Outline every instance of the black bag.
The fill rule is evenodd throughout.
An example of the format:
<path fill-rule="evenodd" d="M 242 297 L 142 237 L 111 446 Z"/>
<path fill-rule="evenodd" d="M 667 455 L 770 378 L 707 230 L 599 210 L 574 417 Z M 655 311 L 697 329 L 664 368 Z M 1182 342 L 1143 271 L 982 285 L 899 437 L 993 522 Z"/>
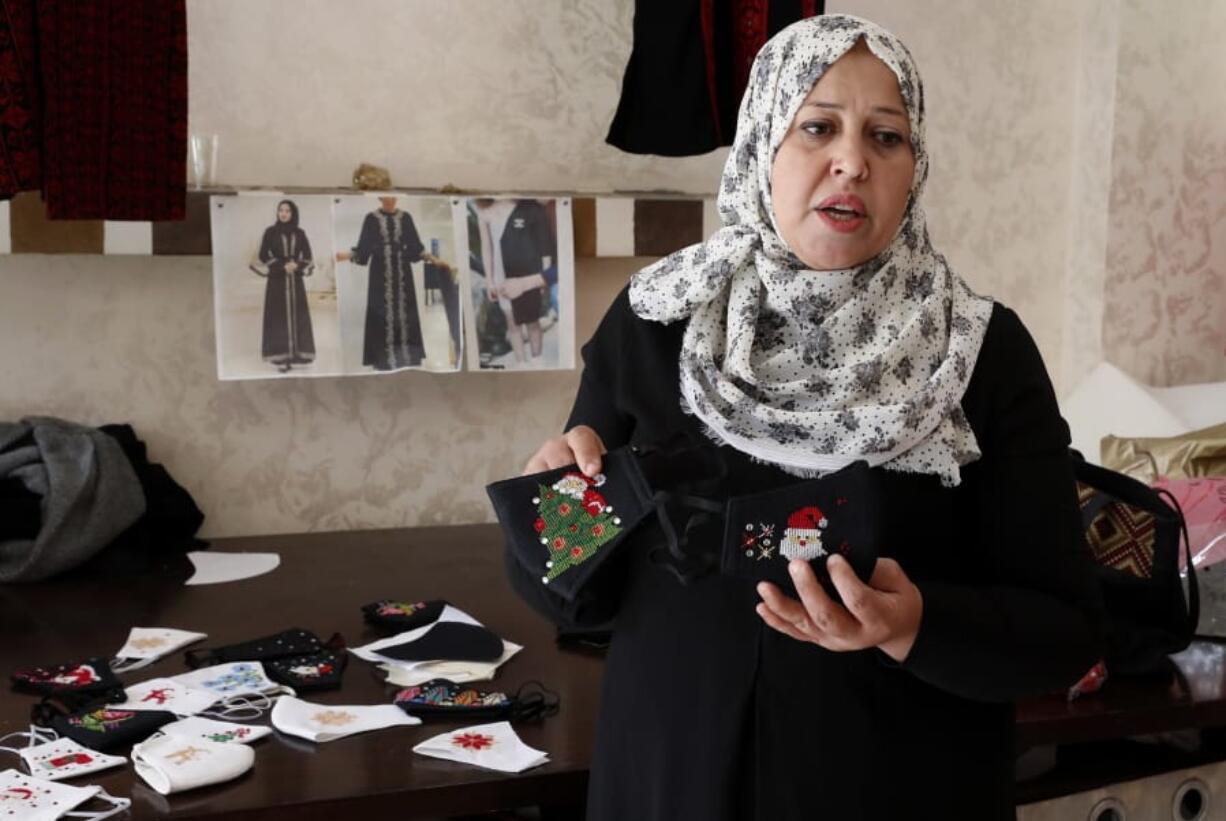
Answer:
<path fill-rule="evenodd" d="M 1199 592 L 1182 511 L 1169 492 L 1155 489 L 1125 475 L 1085 461 L 1075 450 L 1073 460 L 1084 529 L 1101 587 L 1109 628 L 1106 663 L 1109 674 L 1141 675 L 1169 670 L 1168 656 L 1188 647 L 1199 619 Z M 1179 564 L 1181 537 L 1187 576 L 1187 594 L 1185 599 Z"/>

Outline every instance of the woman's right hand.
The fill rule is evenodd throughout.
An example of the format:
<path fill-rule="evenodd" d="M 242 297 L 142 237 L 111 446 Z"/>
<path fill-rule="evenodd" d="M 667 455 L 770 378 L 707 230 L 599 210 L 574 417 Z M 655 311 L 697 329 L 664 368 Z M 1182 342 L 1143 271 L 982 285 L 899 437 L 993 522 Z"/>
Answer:
<path fill-rule="evenodd" d="M 607 452 L 603 442 L 595 430 L 585 425 L 579 425 L 571 429 L 561 436 L 547 440 L 528 461 L 523 471 L 524 475 L 535 473 L 575 464 L 589 477 L 594 476 L 600 472 L 603 454 Z"/>

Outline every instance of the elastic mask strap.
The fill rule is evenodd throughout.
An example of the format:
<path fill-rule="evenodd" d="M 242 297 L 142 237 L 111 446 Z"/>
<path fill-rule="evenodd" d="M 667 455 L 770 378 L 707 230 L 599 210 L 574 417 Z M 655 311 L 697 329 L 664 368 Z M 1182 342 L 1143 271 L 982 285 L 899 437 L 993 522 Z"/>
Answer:
<path fill-rule="evenodd" d="M 274 699 L 264 694 L 235 696 L 221 702 L 215 707 L 199 714 L 225 720 L 236 720 L 243 721 L 258 718 L 272 707 Z"/>
<path fill-rule="evenodd" d="M 131 799 L 112 796 L 101 789 L 91 800 L 103 801 L 111 804 L 111 809 L 91 812 L 77 810 L 64 813 L 63 818 L 79 818 L 88 821 L 101 821 L 125 811 L 131 806 Z"/>
<path fill-rule="evenodd" d="M 31 724 L 28 731 L 13 732 L 0 737 L 0 751 L 11 752 L 19 755 L 23 749 L 27 749 L 56 740 L 60 737 L 55 730 Z M 28 738 L 28 743 L 23 747 L 15 747 L 3 746 L 3 742 L 13 738 Z"/>
<path fill-rule="evenodd" d="M 131 658 L 120 658 L 118 657 L 110 661 L 110 668 L 113 673 L 122 673 L 144 668 L 154 663 L 157 659 L 153 657 L 141 659 Z"/>

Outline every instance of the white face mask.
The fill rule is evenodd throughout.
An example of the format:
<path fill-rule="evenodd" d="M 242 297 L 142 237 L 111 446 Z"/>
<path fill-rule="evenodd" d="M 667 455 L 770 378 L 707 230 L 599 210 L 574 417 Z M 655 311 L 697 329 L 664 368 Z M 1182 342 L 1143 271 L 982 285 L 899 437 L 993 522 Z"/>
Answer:
<path fill-rule="evenodd" d="M 74 787 L 35 777 L 24 775 L 13 769 L 0 771 L 0 816 L 9 821 L 52 821 L 59 818 L 68 817 L 100 821 L 122 812 L 130 806 L 130 800 L 110 796 L 97 786 Z M 93 798 L 108 803 L 109 809 L 95 811 L 82 811 L 74 809 Z"/>
<path fill-rule="evenodd" d="M 254 751 L 245 745 L 208 741 L 204 739 L 162 734 L 132 747 L 132 758 L 137 774 L 155 790 L 164 795 L 231 780 L 243 774 L 254 765 Z"/>
<path fill-rule="evenodd" d="M 243 661 L 218 664 L 175 676 L 174 680 L 188 686 L 213 692 L 222 703 L 208 714 L 221 718 L 233 718 L 247 720 L 259 717 L 271 707 L 273 698 L 283 694 L 294 695 L 295 691 L 291 688 L 277 683 L 268 678 L 261 663 L 257 661 Z"/>
<path fill-rule="evenodd" d="M 234 743 L 243 744 L 250 743 L 271 734 L 272 728 L 265 726 L 254 726 L 193 716 L 162 726 L 161 733 L 178 736 L 183 738 L 205 740 L 217 743 Z"/>
<path fill-rule="evenodd" d="M 107 754 L 87 748 L 68 738 L 63 738 L 23 749 L 18 752 L 32 775 L 50 780 L 60 780 L 112 768 L 126 764 L 127 758 Z"/>
<path fill-rule="evenodd" d="M 151 628 L 133 627 L 125 644 L 118 652 L 112 666 L 113 672 L 124 672 L 142 668 L 163 657 L 203 639 L 207 638 L 207 634 L 170 628 Z"/>
<path fill-rule="evenodd" d="M 408 726 L 420 724 L 420 719 L 409 715 L 393 704 L 344 706 L 316 704 L 291 697 L 285 697 L 278 700 L 271 713 L 271 720 L 274 727 L 283 732 L 317 742 L 326 742 L 363 732 L 394 726 Z"/>
<path fill-rule="evenodd" d="M 456 661 L 449 660 L 394 664 L 387 662 L 379 665 L 387 674 L 387 683 L 401 687 L 414 686 L 436 678 L 443 678 L 459 683 L 491 680 L 495 675 L 499 667 L 523 648 L 519 645 L 504 639 L 504 653 L 498 660 L 490 662 Z"/>
<path fill-rule="evenodd" d="M 144 710 L 159 710 L 171 712 L 180 715 L 192 715 L 205 711 L 218 700 L 218 696 L 211 692 L 190 687 L 169 678 L 155 678 L 126 687 L 127 700 L 120 704 L 108 705 L 108 709 L 137 711 Z"/>
<path fill-rule="evenodd" d="M 549 757 L 544 752 L 530 747 L 521 741 L 507 721 L 503 721 L 460 729 L 438 735 L 416 745 L 412 750 L 422 755 L 450 760 L 505 772 L 520 772 L 547 762 Z"/>

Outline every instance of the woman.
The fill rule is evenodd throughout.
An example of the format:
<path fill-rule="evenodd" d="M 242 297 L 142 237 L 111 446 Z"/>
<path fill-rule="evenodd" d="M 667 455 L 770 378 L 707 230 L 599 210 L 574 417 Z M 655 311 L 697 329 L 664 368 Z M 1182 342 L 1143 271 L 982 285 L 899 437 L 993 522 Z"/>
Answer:
<path fill-rule="evenodd" d="M 540 322 L 543 304 L 543 289 L 535 282 L 545 282 L 543 272 L 551 268 L 554 253 L 548 215 L 544 207 L 536 200 L 500 200 L 482 198 L 475 201 L 481 238 L 482 259 L 486 261 L 490 285 L 486 293 L 491 301 L 504 300 L 504 313 L 509 309 L 513 325 L 507 330 L 517 363 L 536 361 L 541 356 L 543 348 L 543 332 Z M 528 341 L 528 352 L 523 351 L 523 338 L 526 333 Z"/>
<path fill-rule="evenodd" d="M 281 373 L 289 372 L 293 365 L 311 363 L 315 357 L 315 347 L 304 278 L 312 274 L 314 267 L 310 243 L 304 231 L 299 226 L 299 211 L 294 201 L 282 200 L 277 205 L 277 221 L 264 231 L 256 261 L 251 268 L 266 280 L 261 354 L 264 360 L 277 366 Z"/>
<path fill-rule="evenodd" d="M 646 539 L 630 537 L 577 603 L 570 606 L 509 560 L 513 584 L 530 602 L 561 623 L 590 624 L 614 617 L 589 792 L 589 819 L 1013 819 L 1013 698 L 1071 686 L 1099 655 L 1099 604 L 1081 536 L 1064 422 L 1036 347 L 1014 312 L 972 292 L 931 245 L 920 202 L 927 174 L 923 94 L 912 58 L 899 40 L 872 23 L 844 15 L 798 22 L 775 37 L 758 53 L 720 190 L 721 231 L 637 273 L 584 349 L 585 370 L 565 435 L 545 443 L 527 464 L 527 473 L 574 463 L 595 474 L 605 448 L 664 440 L 679 430 L 714 438 L 730 467 L 724 491 L 739 495 L 868 460 L 878 491 L 881 558 L 865 584 L 836 556 L 827 568 L 845 606 L 826 595 L 804 560 L 787 565 L 800 597 L 722 574 L 683 585 L 648 560 Z"/>
<path fill-rule="evenodd" d="M 364 335 L 363 365 L 382 371 L 418 366 L 426 356 L 411 264 L 422 260 L 449 269 L 444 261 L 425 251 L 412 218 L 408 212 L 397 208 L 397 197 L 379 197 L 380 207 L 365 216 L 357 244 L 351 250 L 337 252 L 335 260 L 370 267 Z"/>

